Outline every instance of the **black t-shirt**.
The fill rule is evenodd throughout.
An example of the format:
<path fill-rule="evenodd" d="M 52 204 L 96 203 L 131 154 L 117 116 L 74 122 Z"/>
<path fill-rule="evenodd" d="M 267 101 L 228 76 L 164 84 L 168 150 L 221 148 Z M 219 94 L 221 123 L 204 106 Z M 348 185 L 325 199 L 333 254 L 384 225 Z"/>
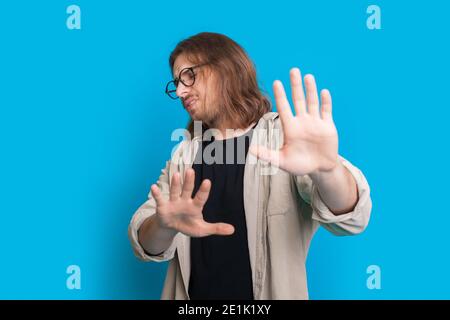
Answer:
<path fill-rule="evenodd" d="M 247 154 L 254 128 L 239 137 L 223 140 L 202 141 L 193 166 L 195 173 L 195 186 L 193 196 L 197 191 L 201 183 L 205 179 L 211 180 L 212 185 L 209 197 L 203 209 L 204 220 L 211 223 L 220 222 L 228 223 L 234 226 L 235 230 L 234 234 L 230 236 L 211 236 L 200 238 L 191 238 L 191 272 L 188 292 L 191 299 L 240 299 L 253 300 L 252 277 L 249 255 L 247 233 L 243 196 L 243 182 L 245 163 L 245 158 Z"/>

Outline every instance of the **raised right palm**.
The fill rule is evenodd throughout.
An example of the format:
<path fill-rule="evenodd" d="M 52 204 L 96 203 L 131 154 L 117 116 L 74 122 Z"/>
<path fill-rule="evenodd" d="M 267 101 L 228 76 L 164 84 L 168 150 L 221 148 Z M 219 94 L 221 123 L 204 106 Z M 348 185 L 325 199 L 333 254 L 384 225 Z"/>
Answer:
<path fill-rule="evenodd" d="M 180 173 L 175 173 L 172 178 L 169 200 L 164 199 L 160 190 L 156 185 L 152 185 L 151 190 L 152 194 L 156 201 L 157 205 L 156 214 L 159 222 L 162 227 L 172 229 L 191 237 L 203 237 L 211 235 L 230 235 L 234 233 L 234 226 L 224 223 L 208 223 L 203 218 L 202 210 L 208 198 L 211 187 L 211 182 L 207 179 L 203 180 L 195 196 L 192 198 L 195 180 L 195 173 L 193 169 L 187 169 L 185 175 L 184 184 L 181 186 Z"/>

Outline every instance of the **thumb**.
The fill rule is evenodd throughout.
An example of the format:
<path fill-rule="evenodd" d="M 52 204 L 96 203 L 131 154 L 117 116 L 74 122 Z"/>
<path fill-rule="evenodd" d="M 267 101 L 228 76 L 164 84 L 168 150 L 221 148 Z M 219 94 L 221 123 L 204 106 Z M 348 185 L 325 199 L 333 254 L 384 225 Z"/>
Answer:
<path fill-rule="evenodd" d="M 280 166 L 280 159 L 281 153 L 277 150 L 272 150 L 262 146 L 257 145 L 259 146 L 250 146 L 249 149 L 249 153 L 250 151 L 253 155 L 262 160 L 270 163 L 276 166 Z"/>
<path fill-rule="evenodd" d="M 233 226 L 231 224 L 223 223 L 217 223 L 215 224 L 216 230 L 216 234 L 219 235 L 229 235 L 233 234 L 235 230 Z"/>
<path fill-rule="evenodd" d="M 208 235 L 220 235 L 224 236 L 233 234 L 235 230 L 233 225 L 226 223 L 209 223 L 205 222 L 204 226 L 204 230 L 207 236 Z"/>

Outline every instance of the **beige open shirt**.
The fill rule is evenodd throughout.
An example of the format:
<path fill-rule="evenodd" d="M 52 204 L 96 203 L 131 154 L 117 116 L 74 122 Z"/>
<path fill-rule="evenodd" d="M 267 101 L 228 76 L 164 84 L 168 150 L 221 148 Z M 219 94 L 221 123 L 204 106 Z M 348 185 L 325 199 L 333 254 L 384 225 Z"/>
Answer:
<path fill-rule="evenodd" d="M 359 198 L 356 206 L 352 212 L 336 216 L 330 211 L 321 199 L 316 186 L 308 175 L 294 176 L 280 169 L 272 167 L 248 153 L 246 160 L 244 179 L 244 204 L 248 236 L 248 243 L 253 285 L 254 299 L 308 299 L 307 281 L 305 263 L 311 239 L 320 224 L 335 235 L 352 235 L 360 233 L 365 229 L 369 221 L 372 206 L 368 182 L 361 171 L 339 155 L 339 158 L 356 180 Z M 190 273 L 190 237 L 179 232 L 170 247 L 159 256 L 148 256 L 138 241 L 138 231 L 144 220 L 155 213 L 156 204 L 150 192 L 147 201 L 136 211 L 129 225 L 129 236 L 135 255 L 145 261 L 170 261 L 161 298 L 166 299 L 189 299 L 188 288 Z M 163 170 L 157 183 L 164 196 L 168 199 L 171 177 L 176 172 L 180 172 L 182 178 L 187 168 L 191 167 L 200 141 L 199 136 L 181 143 L 175 151 Z M 274 149 L 279 149 L 283 141 L 280 120 L 277 113 L 271 112 L 266 114 L 257 122 L 250 145 L 258 144 Z"/>

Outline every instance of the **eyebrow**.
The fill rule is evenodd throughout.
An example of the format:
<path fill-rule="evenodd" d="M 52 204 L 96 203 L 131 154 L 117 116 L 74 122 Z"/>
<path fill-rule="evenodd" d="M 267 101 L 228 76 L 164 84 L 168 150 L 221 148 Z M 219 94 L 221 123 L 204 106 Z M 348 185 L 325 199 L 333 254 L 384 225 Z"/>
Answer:
<path fill-rule="evenodd" d="M 175 69 L 174 67 L 174 73 L 172 74 L 172 78 L 175 79 L 176 78 L 176 74 L 177 76 L 181 70 L 182 69 Z"/>
<path fill-rule="evenodd" d="M 174 79 L 177 77 L 173 75 L 179 75 L 179 73 L 183 70 L 187 68 L 191 68 L 196 66 L 200 66 L 203 64 L 194 64 L 190 66 L 186 66 L 182 68 L 180 67 L 179 69 L 173 68 L 174 73 L 175 74 L 173 74 L 172 73 L 172 78 Z"/>

